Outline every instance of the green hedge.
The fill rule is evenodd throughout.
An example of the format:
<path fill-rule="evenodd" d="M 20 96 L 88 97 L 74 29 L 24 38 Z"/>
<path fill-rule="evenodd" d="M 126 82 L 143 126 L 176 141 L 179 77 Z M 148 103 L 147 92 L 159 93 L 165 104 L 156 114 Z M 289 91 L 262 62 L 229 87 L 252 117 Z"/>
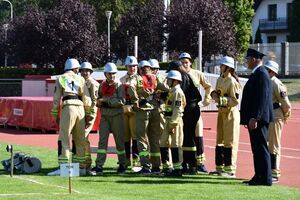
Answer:
<path fill-rule="evenodd" d="M 26 68 L 8 67 L 0 67 L 0 78 L 21 78 L 19 79 L 25 78 L 26 75 L 54 75 L 55 71 L 55 69 L 51 68 Z"/>
<path fill-rule="evenodd" d="M 0 67 L 0 78 L 5 79 L 10 79 L 12 78 L 21 79 L 25 78 L 26 75 L 55 75 L 56 73 L 54 68 L 26 68 L 8 67 Z M 167 70 L 168 68 L 168 63 L 166 62 L 162 63 L 160 63 L 160 70 Z M 127 69 L 123 66 L 118 66 L 118 69 L 121 70 L 125 70 Z M 97 69 L 104 69 L 102 68 L 94 68 Z"/>

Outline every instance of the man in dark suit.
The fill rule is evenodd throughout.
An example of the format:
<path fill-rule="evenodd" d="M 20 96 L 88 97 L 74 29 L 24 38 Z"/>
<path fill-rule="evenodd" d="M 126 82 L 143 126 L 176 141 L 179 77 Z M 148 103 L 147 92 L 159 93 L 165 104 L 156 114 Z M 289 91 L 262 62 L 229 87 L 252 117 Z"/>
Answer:
<path fill-rule="evenodd" d="M 249 132 L 253 157 L 255 174 L 252 179 L 248 181 L 243 181 L 249 185 L 261 185 L 272 186 L 272 179 L 270 157 L 268 150 L 267 138 L 268 128 L 269 123 L 273 120 L 272 90 L 272 85 L 267 71 L 263 65 L 262 59 L 265 55 L 253 49 L 248 49 L 246 59 L 246 63 L 248 67 L 252 72 L 244 88 L 243 93 L 240 112 L 241 114 L 241 124 L 247 128 Z"/>

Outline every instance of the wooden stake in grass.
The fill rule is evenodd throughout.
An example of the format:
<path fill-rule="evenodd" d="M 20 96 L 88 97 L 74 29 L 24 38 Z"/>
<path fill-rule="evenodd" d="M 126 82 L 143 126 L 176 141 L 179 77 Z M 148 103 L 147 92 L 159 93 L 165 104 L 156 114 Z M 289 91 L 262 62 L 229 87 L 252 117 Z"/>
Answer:
<path fill-rule="evenodd" d="M 61 176 L 64 177 L 68 177 L 69 187 L 69 192 L 71 195 L 72 189 L 72 177 L 74 176 L 76 176 L 74 177 L 79 176 L 79 163 L 64 163 L 66 164 L 61 164 L 60 166 Z"/>

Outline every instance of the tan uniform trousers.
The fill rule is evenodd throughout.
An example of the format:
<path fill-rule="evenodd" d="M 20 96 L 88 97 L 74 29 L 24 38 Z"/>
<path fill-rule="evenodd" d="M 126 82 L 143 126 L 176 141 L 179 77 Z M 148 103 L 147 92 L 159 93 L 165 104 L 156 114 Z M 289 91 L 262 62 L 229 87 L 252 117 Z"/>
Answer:
<path fill-rule="evenodd" d="M 86 140 L 85 147 L 85 151 L 86 167 L 89 168 L 90 168 L 92 163 L 91 155 L 91 151 L 89 138 L 89 134 L 91 131 L 94 125 L 96 118 L 97 117 L 93 117 L 93 118 L 90 123 L 90 124 L 85 130 L 85 136 Z"/>
<path fill-rule="evenodd" d="M 160 146 L 159 142 L 161 134 L 160 133 L 160 114 L 158 110 L 159 109 L 154 109 L 150 110 L 140 110 L 136 111 L 136 130 L 138 145 L 139 154 L 141 163 L 142 166 L 149 167 L 152 165 L 153 168 L 159 168 L 160 166 Z"/>
<path fill-rule="evenodd" d="M 240 114 L 238 108 L 239 107 L 231 107 L 229 111 L 229 108 L 219 108 L 217 122 L 217 136 L 216 145 L 219 146 L 223 146 L 226 148 L 232 148 L 231 166 L 227 166 L 230 168 L 225 171 L 229 171 L 235 174 L 236 170 L 236 166 L 237 156 L 239 138 L 240 128 Z"/>
<path fill-rule="evenodd" d="M 281 109 L 282 108 L 278 108 L 274 110 L 274 121 L 269 124 L 268 130 L 268 134 L 269 150 L 270 154 L 274 154 L 276 157 L 276 169 L 273 169 L 272 174 L 276 175 L 278 178 L 280 175 L 280 166 L 281 146 L 281 141 L 282 131 L 284 123 L 283 119 L 284 119 L 283 113 Z"/>
<path fill-rule="evenodd" d="M 62 163 L 66 163 L 70 162 L 70 136 L 72 133 L 72 139 L 75 143 L 76 149 L 76 153 L 74 157 L 73 155 L 73 162 L 77 162 L 80 163 L 80 167 L 85 167 L 85 134 L 84 136 L 85 128 L 85 113 L 84 108 L 83 106 L 73 105 L 65 105 L 67 106 L 63 106 L 60 121 L 59 137 L 59 141 L 61 141 L 62 149 L 61 148 L 61 153 L 58 157 L 58 161 L 60 165 Z"/>
<path fill-rule="evenodd" d="M 117 152 L 118 158 L 118 164 L 123 165 L 125 165 L 126 160 L 124 142 L 124 118 L 123 111 L 122 113 L 112 116 L 101 115 L 99 134 L 99 140 L 97 154 L 96 165 L 99 166 L 103 166 L 106 160 L 109 137 L 110 131 L 113 134 L 116 145 Z"/>
<path fill-rule="evenodd" d="M 200 117 L 196 125 L 196 129 L 195 134 L 196 137 L 203 137 L 203 120 L 201 114 Z"/>
<path fill-rule="evenodd" d="M 128 142 L 132 140 L 136 140 L 137 139 L 135 127 L 135 112 L 124 112 L 124 128 L 125 138 L 125 142 Z M 125 106 L 127 106 L 126 104 Z"/>
<path fill-rule="evenodd" d="M 181 118 L 178 124 L 175 129 L 175 132 L 172 134 L 170 134 L 170 130 L 171 130 L 168 123 L 165 124 L 165 126 L 162 136 L 161 134 L 160 143 L 160 147 L 175 148 L 180 148 L 182 147 L 183 137 L 183 122 Z M 168 120 L 167 118 L 166 121 Z"/>

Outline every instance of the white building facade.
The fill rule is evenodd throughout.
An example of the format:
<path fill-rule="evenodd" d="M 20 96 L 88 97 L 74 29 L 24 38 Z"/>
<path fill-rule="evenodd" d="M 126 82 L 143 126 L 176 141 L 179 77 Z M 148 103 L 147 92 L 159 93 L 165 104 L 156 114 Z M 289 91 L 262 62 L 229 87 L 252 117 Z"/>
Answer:
<path fill-rule="evenodd" d="M 252 31 L 251 35 L 254 43 L 256 33 L 258 28 L 260 29 L 262 42 L 265 43 L 279 43 L 288 41 L 288 34 L 289 36 L 288 27 L 288 18 L 291 12 L 291 4 L 293 0 L 255 0 L 254 8 L 255 10 L 255 15 L 252 21 Z"/>

